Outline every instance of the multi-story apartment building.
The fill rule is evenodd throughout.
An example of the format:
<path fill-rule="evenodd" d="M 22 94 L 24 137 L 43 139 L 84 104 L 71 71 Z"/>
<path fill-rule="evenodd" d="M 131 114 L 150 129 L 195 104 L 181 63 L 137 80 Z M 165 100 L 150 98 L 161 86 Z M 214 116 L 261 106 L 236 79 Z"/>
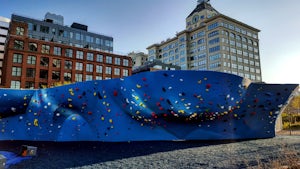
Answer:
<path fill-rule="evenodd" d="M 148 47 L 149 60 L 160 59 L 165 63 L 169 63 L 180 66 L 184 70 L 209 70 L 225 72 L 234 74 L 251 79 L 253 81 L 262 81 L 259 48 L 259 43 L 258 34 L 260 30 L 246 24 L 224 15 L 220 13 L 212 7 L 208 0 L 198 0 L 198 3 L 195 9 L 190 13 L 186 19 L 186 29 L 176 34 L 176 37 L 169 39 L 158 44 L 154 44 Z"/>
<path fill-rule="evenodd" d="M 4 57 L 5 47 L 6 37 L 7 37 L 9 25 L 10 19 L 3 17 L 0 16 L 0 85 L 2 81 L 2 69 Z"/>
<path fill-rule="evenodd" d="M 45 21 L 40 21 L 22 16 L 12 15 L 8 33 L 9 37 L 7 40 L 5 54 L 3 69 L 3 75 L 2 86 L 8 88 L 37 88 L 54 86 L 58 83 L 71 82 L 78 82 L 92 80 L 98 80 L 122 77 L 131 75 L 132 63 L 131 58 L 127 56 L 113 54 L 105 51 L 112 51 L 112 38 L 88 32 L 87 26 L 77 23 L 72 25 L 71 28 L 61 25 L 62 17 L 51 14 L 52 18 L 46 15 Z"/>
<path fill-rule="evenodd" d="M 141 66 L 146 62 L 147 62 L 148 58 L 148 55 L 142 52 L 131 52 L 127 55 L 132 58 L 133 64 L 133 69 L 137 68 Z"/>

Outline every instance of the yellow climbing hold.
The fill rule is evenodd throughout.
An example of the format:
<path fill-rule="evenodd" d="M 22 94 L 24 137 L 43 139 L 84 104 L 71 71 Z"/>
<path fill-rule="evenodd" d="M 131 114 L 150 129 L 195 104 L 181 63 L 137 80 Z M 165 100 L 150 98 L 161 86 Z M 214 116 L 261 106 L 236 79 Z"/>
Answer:
<path fill-rule="evenodd" d="M 37 128 L 38 124 L 38 119 L 34 119 L 34 126 L 36 126 Z"/>
<path fill-rule="evenodd" d="M 177 112 L 184 114 L 186 112 L 184 110 L 180 110 Z"/>
<path fill-rule="evenodd" d="M 113 123 L 113 120 L 111 119 L 109 119 L 109 123 Z"/>
<path fill-rule="evenodd" d="M 106 119 L 103 117 L 101 117 L 101 120 L 104 121 Z"/>
<path fill-rule="evenodd" d="M 136 86 L 137 88 L 141 88 L 141 85 L 137 84 Z"/>

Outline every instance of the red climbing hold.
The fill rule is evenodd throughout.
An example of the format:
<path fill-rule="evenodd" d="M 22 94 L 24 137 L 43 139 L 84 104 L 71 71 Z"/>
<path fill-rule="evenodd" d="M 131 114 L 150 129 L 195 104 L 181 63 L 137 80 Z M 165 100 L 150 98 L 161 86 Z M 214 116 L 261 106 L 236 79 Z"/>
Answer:
<path fill-rule="evenodd" d="M 206 84 L 206 89 L 210 89 L 211 88 L 211 84 Z"/>
<path fill-rule="evenodd" d="M 118 92 L 115 90 L 114 89 L 113 94 L 114 96 L 118 96 Z"/>

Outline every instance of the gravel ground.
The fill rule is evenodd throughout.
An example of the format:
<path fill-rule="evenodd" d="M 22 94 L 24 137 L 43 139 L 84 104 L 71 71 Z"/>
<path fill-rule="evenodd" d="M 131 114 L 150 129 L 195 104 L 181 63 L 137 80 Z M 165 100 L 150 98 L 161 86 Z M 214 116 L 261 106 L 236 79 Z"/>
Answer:
<path fill-rule="evenodd" d="M 295 136 L 279 135 L 274 138 L 234 142 L 236 141 L 216 142 L 189 141 L 187 142 L 137 142 L 115 143 L 89 142 L 56 143 L 54 142 L 22 142 L 10 141 L 0 142 L 0 151 L 9 151 L 17 153 L 20 151 L 20 146 L 24 144 L 38 147 L 38 156 L 34 157 L 30 160 L 26 160 L 16 165 L 10 167 L 10 169 L 18 169 L 22 168 L 31 169 L 61 169 L 65 168 L 80 169 L 84 169 L 105 168 L 103 169 L 128 168 L 148 169 L 150 168 L 169 169 L 178 168 L 183 169 L 220 168 L 224 169 L 245 168 L 274 168 L 274 161 L 281 161 L 283 166 L 289 163 L 287 159 L 294 160 L 300 169 L 300 136 Z"/>

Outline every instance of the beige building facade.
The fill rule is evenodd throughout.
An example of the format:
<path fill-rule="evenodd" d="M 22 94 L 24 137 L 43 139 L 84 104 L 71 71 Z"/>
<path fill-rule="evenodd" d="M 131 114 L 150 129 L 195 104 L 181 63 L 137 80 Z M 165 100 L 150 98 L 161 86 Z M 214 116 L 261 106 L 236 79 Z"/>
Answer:
<path fill-rule="evenodd" d="M 260 30 L 222 14 L 213 8 L 208 0 L 198 0 L 198 3 L 196 7 L 186 19 L 186 29 L 176 34 L 176 37 L 152 45 L 147 48 L 149 57 L 148 60 L 153 60 L 158 59 L 165 63 L 172 64 L 180 66 L 182 70 L 209 70 L 230 73 L 244 77 L 254 81 L 262 82 L 258 34 Z"/>
<path fill-rule="evenodd" d="M 144 65 L 144 63 L 148 61 L 148 55 L 142 52 L 131 52 L 127 55 L 132 58 L 133 64 L 133 69 L 140 67 L 140 66 Z"/>
<path fill-rule="evenodd" d="M 4 57 L 5 47 L 5 43 L 7 38 L 8 32 L 9 27 L 10 19 L 3 17 L 0 16 L 0 85 L 2 81 L 2 79 L 3 69 L 2 71 Z"/>

